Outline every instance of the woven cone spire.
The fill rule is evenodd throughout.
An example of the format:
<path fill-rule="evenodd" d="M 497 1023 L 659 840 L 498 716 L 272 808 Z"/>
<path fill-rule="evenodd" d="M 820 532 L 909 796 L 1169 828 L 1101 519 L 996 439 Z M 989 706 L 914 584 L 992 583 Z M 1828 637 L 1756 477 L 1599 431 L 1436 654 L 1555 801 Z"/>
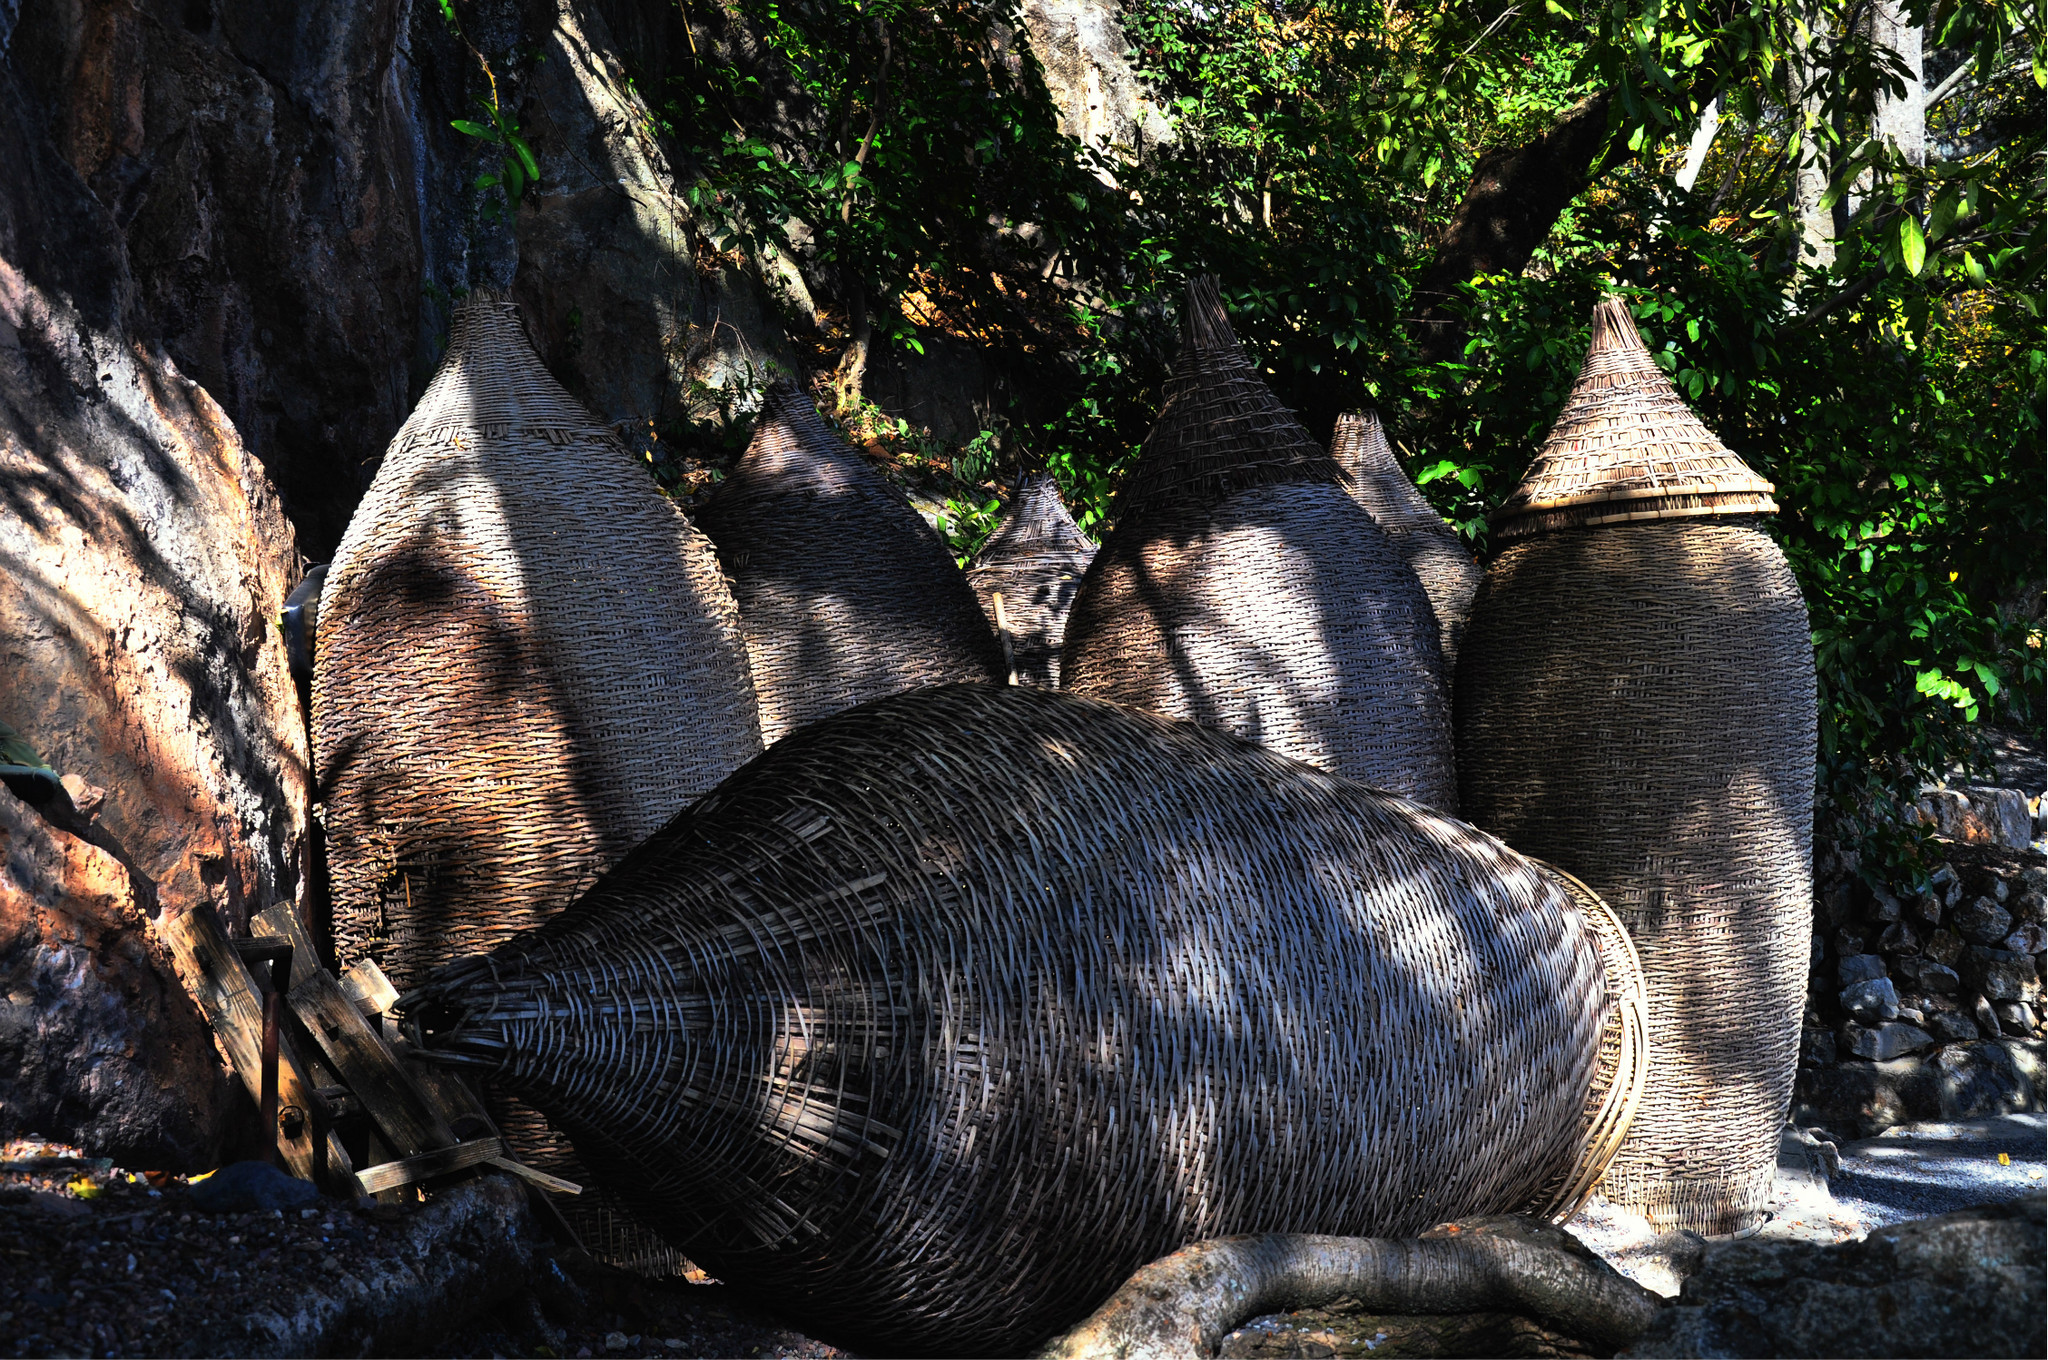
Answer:
<path fill-rule="evenodd" d="M 1773 485 L 1753 472 L 1699 420 L 1646 350 L 1624 300 L 1610 295 L 1594 308 L 1592 345 L 1577 381 L 1546 442 L 1513 495 L 1490 517 L 1497 539 L 1507 540 L 1561 528 L 1653 519 L 1774 513 Z"/>
<path fill-rule="evenodd" d="M 745 626 L 765 740 L 772 743 L 793 728 L 867 700 L 922 686 L 965 680 L 999 681 L 1005 674 L 1000 648 L 972 591 L 943 541 L 896 488 L 871 467 L 825 422 L 808 396 L 785 382 L 769 390 L 750 449 L 695 517 L 715 544 L 734 589 Z"/>
<path fill-rule="evenodd" d="M 1463 641 L 1457 676 L 1457 753 L 1465 811 L 1475 824 L 1583 879 L 1626 923 L 1640 953 L 1648 996 L 1650 1069 L 1636 1120 L 1602 1183 L 1603 1195 L 1664 1225 L 1718 1235 L 1753 1226 L 1770 1206 L 1779 1137 L 1795 1078 L 1812 935 L 1811 835 L 1817 700 L 1809 619 L 1797 582 L 1776 542 L 1735 506 L 1770 502 L 1749 490 L 1707 506 L 1639 497 L 1632 512 L 1552 524 L 1506 543 L 1489 567 Z M 1566 446 L 1604 410 L 1610 467 L 1646 466 L 1615 433 L 1625 422 L 1664 433 L 1639 445 L 1667 452 L 1682 430 L 1690 448 L 1719 448 L 1689 415 L 1642 416 L 1643 404 L 1674 405 L 1613 300 L 1601 304 L 1595 355 L 1560 423 L 1549 449 Z M 1723 450 L 1723 486 L 1748 474 Z"/>
<path fill-rule="evenodd" d="M 1074 597 L 1062 657 L 1062 684 L 1069 689 L 1229 730 L 1300 760 L 1451 812 L 1456 807 L 1440 634 L 1427 594 L 1390 539 L 1344 488 L 1341 471 L 1270 391 L 1237 345 L 1212 281 L 1202 278 L 1189 285 L 1182 352 L 1157 423 L 1112 503 L 1116 523 Z"/>
<path fill-rule="evenodd" d="M 1446 675 L 1453 671 L 1471 600 L 1484 574 L 1459 535 L 1425 499 L 1397 461 L 1375 410 L 1340 415 L 1332 440 L 1331 453 L 1348 478 L 1351 492 L 1387 535 L 1412 568 L 1428 594 L 1437 619 Z"/>
<path fill-rule="evenodd" d="M 319 608 L 312 723 L 333 887 L 332 933 L 341 965 L 373 957 L 402 989 L 449 959 L 480 953 L 557 912 L 636 844 L 762 748 L 739 616 L 710 545 L 659 492 L 638 460 L 546 373 L 511 302 L 478 293 L 455 309 L 449 353 L 387 453 L 330 566 Z M 533 1111 L 492 1093 L 490 1107 L 520 1160 L 581 1181 L 567 1147 Z M 570 1207 L 592 1250 L 617 1261 L 639 1250 L 587 1194 Z"/>
<path fill-rule="evenodd" d="M 1069 607 L 1080 580 L 1098 548 L 1077 526 L 1061 498 L 1056 482 L 1046 473 L 1029 474 L 1018 487 L 1005 520 L 990 537 L 967 574 L 990 619 L 1008 639 L 1013 672 L 1021 683 L 1050 688 L 1059 684 L 1061 648 Z"/>

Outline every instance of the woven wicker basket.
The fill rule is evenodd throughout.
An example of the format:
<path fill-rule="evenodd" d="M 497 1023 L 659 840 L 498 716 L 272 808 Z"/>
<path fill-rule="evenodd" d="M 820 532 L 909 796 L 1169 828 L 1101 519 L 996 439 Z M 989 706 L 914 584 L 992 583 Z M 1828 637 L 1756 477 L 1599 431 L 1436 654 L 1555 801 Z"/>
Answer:
<path fill-rule="evenodd" d="M 1631 1051 L 1602 957 L 1627 968 L 1627 941 L 1553 874 L 1468 826 L 1213 730 L 1041 689 L 959 685 L 894 696 L 800 730 L 669 825 L 563 917 L 485 959 L 456 965 L 403 1003 L 423 1045 L 503 1079 L 567 1126 L 599 1172 L 629 1184 L 694 1261 L 806 1324 L 880 1353 L 1013 1354 L 1084 1315 L 1141 1263 L 1208 1235 L 1273 1230 L 1405 1234 L 1462 1214 L 1555 1206 L 1593 1178 L 1632 1079 L 1619 1065 Z"/>
<path fill-rule="evenodd" d="M 1630 1136 L 1607 1175 L 1602 1193 L 1661 1222 L 1712 1234 L 1744 1229 L 1764 1211 L 1795 1068 L 1811 935 L 1810 841 L 1817 705 L 1805 604 L 1782 553 L 1753 519 L 1727 516 L 1770 508 L 1768 490 L 1688 412 L 1642 347 L 1625 306 L 1611 299 L 1596 310 L 1592 354 L 1551 438 L 1495 530 L 1507 542 L 1477 596 L 1458 671 L 1458 752 L 1466 812 L 1477 824 L 1579 876 L 1612 905 L 1634 934 L 1648 985 L 1652 1074 Z M 1670 496 L 1634 495 L 1654 479 Z"/>
<path fill-rule="evenodd" d="M 1026 477 L 1017 489 L 1008 515 L 984 546 L 967 575 L 990 618 L 1009 643 L 1012 671 L 1018 682 L 1049 688 L 1059 685 L 1061 646 L 1072 596 L 1098 548 L 1073 522 L 1050 475 L 1037 474 Z"/>
<path fill-rule="evenodd" d="M 1212 282 L 1203 279 L 1189 288 L 1183 348 L 1158 421 L 1112 503 L 1115 527 L 1084 578 L 1069 615 L 1063 655 L 1063 687 L 1237 732 L 1295 758 L 1450 812 L 1456 810 L 1448 705 L 1437 623 L 1421 583 L 1389 538 L 1342 488 L 1343 473 L 1272 394 L 1237 344 Z"/>
<path fill-rule="evenodd" d="M 456 309 L 450 350 L 418 406 L 393 442 L 327 573 L 317 628 L 313 728 L 334 898 L 332 929 L 341 963 L 372 956 L 402 988 L 449 959 L 483 951 L 554 914 L 636 843 L 761 749 L 739 618 L 710 546 L 659 493 L 623 445 L 565 393 L 538 362 L 511 303 L 476 297 Z M 573 1172 L 533 1113 L 497 1105 L 520 1156 Z"/>
<path fill-rule="evenodd" d="M 1437 620 L 1447 683 L 1454 668 L 1472 597 L 1484 574 L 1460 536 L 1421 494 L 1394 456 L 1376 411 L 1341 414 L 1332 439 L 1331 455 L 1348 476 L 1350 489 L 1415 572 L 1431 602 Z"/>
<path fill-rule="evenodd" d="M 768 393 L 755 436 L 745 456 L 699 511 L 695 520 L 716 545 L 744 619 L 765 741 L 772 743 L 797 726 L 873 698 L 912 688 L 963 680 L 1000 681 L 1006 673 L 1001 650 L 979 604 L 945 544 L 895 487 L 862 460 L 821 418 L 809 397 L 786 383 Z"/>

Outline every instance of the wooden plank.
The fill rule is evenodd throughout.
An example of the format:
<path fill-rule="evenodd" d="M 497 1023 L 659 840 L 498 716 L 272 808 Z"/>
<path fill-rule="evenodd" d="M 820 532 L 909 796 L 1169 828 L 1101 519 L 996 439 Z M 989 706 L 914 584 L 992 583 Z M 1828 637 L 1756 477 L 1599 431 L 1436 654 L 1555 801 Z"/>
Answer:
<path fill-rule="evenodd" d="M 393 1048 L 399 1055 L 402 1066 L 448 1124 L 460 1133 L 478 1136 L 500 1132 L 479 1098 L 455 1070 L 440 1064 L 418 1059 L 402 1041 Z"/>
<path fill-rule="evenodd" d="M 499 1138 L 489 1137 L 459 1143 L 449 1147 L 366 1168 L 357 1173 L 357 1179 L 368 1193 L 375 1194 L 484 1164 L 505 1152 Z"/>
<path fill-rule="evenodd" d="M 160 931 L 179 962 L 188 986 L 229 1061 L 253 1099 L 261 1099 L 262 994 L 209 907 L 200 906 L 178 915 L 161 917 Z M 276 1131 L 278 1147 L 290 1172 L 304 1179 L 318 1180 L 340 1145 L 325 1137 L 325 1110 L 287 1035 L 279 1035 L 278 1096 L 281 1107 L 302 1112 L 293 1137 L 282 1126 Z M 346 1157 L 342 1157 L 340 1174 L 346 1175 Z"/>
<path fill-rule="evenodd" d="M 341 987 L 366 1015 L 377 1016 L 389 1011 L 400 995 L 373 959 L 363 958 L 343 973 L 340 980 Z"/>
<path fill-rule="evenodd" d="M 287 991 L 297 987 L 314 972 L 321 971 L 320 956 L 306 927 L 291 902 L 283 902 L 258 913 L 251 918 L 251 933 L 255 936 L 286 941 L 292 945 L 292 957 Z"/>
<path fill-rule="evenodd" d="M 448 1123 L 420 1091 L 389 1048 L 332 976 L 316 968 L 288 994 L 290 1007 L 401 1159 L 454 1145 L 458 1140 Z"/>
<path fill-rule="evenodd" d="M 510 1173 L 540 1188 L 562 1194 L 579 1195 L 584 1187 L 576 1183 L 538 1171 L 508 1157 L 495 1156 L 485 1159 L 488 1164 Z"/>

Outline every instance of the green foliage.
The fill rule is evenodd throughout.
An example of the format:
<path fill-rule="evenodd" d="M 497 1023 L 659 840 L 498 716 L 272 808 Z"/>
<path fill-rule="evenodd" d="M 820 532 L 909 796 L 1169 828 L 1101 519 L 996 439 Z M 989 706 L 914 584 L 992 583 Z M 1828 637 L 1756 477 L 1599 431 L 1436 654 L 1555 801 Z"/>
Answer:
<path fill-rule="evenodd" d="M 969 565 L 1001 522 L 1003 506 L 999 498 L 990 497 L 983 500 L 950 498 L 945 501 L 943 511 L 938 518 L 937 528 L 953 553 L 957 564 L 964 569 Z"/>
<path fill-rule="evenodd" d="M 1913 850 L 1891 814 L 1921 779 L 1974 760 L 1983 722 L 2041 723 L 2042 347 L 2044 66 L 2039 0 L 1918 0 L 1908 18 L 1930 26 L 1930 82 L 1955 74 L 1931 115 L 1925 165 L 1870 135 L 1878 95 L 1901 90 L 1899 62 L 1868 37 L 1861 0 L 1648 0 L 1596 5 L 1126 0 L 1132 58 L 1178 135 L 1133 165 L 1062 138 L 1011 4 L 730 0 L 755 41 L 701 60 L 667 90 L 660 116 L 717 251 L 783 253 L 830 295 L 859 300 L 878 344 L 916 348 L 938 331 L 977 345 L 1039 401 L 953 457 L 953 471 L 976 483 L 1017 458 L 1052 470 L 1085 530 L 1103 532 L 1114 485 L 1158 413 L 1181 278 L 1217 273 L 1240 334 L 1278 392 L 1319 435 L 1341 410 L 1375 404 L 1423 490 L 1483 554 L 1488 513 L 1521 475 L 1572 384 L 1594 299 L 1619 287 L 1675 385 L 1732 447 L 1776 483 L 1783 512 L 1771 522 L 1808 595 L 1823 694 L 1823 793 L 1869 864 L 1897 872 Z M 1449 362 L 1422 363 L 1406 332 L 1413 291 L 1485 154 L 1526 143 L 1587 96 L 1611 94 L 1611 144 L 1630 153 L 1564 216 L 1521 277 L 1476 279 L 1462 290 L 1467 348 Z M 1801 263 L 1793 170 L 1799 156 L 1819 157 L 1837 230 L 1832 265 Z M 995 521 L 992 501 L 955 479 L 943 523 L 956 553 L 968 556 Z M 1670 177 L 1697 120 L 1718 99 L 1723 125 L 1692 193 Z M 855 409 L 852 424 L 928 469 L 937 454 Z M 815 352 L 828 363 L 858 327 L 854 315 L 827 317 Z"/>
<path fill-rule="evenodd" d="M 502 109 L 496 100 L 478 97 L 475 102 L 486 118 L 484 122 L 466 119 L 451 120 L 451 127 L 465 135 L 479 139 L 497 148 L 501 155 L 499 171 L 479 175 L 474 182 L 477 189 L 500 188 L 507 211 L 517 213 L 524 190 L 541 179 L 537 161 L 530 147 L 520 134 L 516 120 Z M 494 202 L 487 205 L 485 211 L 487 218 L 495 217 L 498 205 Z"/>

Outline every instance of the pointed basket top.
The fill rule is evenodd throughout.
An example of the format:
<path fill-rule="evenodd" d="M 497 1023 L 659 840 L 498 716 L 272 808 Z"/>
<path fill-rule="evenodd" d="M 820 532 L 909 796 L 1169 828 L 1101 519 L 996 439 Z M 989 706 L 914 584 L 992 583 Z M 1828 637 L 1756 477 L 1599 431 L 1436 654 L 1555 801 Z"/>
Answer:
<path fill-rule="evenodd" d="M 1490 518 L 1497 538 L 1512 539 L 1565 528 L 1650 519 L 1775 513 L 1774 488 L 1721 443 L 1686 404 L 1647 352 L 1624 300 L 1610 294 L 1594 308 L 1592 346 L 1577 381 L 1548 438 L 1517 490 Z"/>
<path fill-rule="evenodd" d="M 1258 485 L 1299 482 L 1342 483 L 1338 466 L 1273 394 L 1237 341 L 1213 278 L 1204 275 L 1190 282 L 1182 318 L 1183 350 L 1167 383 L 1163 408 L 1135 463 L 1117 490 L 1112 509 L 1117 524 L 1129 523 L 1168 508 L 1203 513 L 1236 492 Z"/>
<path fill-rule="evenodd" d="M 450 345 L 431 382 L 395 440 L 394 449 L 417 442 L 439 440 L 459 432 L 498 436 L 513 430 L 539 430 L 611 438 L 613 434 L 557 382 L 542 363 L 524 327 L 518 305 L 500 294 L 479 290 L 455 307 L 451 323 Z"/>
<path fill-rule="evenodd" d="M 764 395 L 755 437 L 740 461 L 713 495 L 725 501 L 740 493 L 806 491 L 835 495 L 859 488 L 866 491 L 882 490 L 900 502 L 903 498 L 887 480 L 867 465 L 858 452 L 823 418 L 811 396 L 786 378 L 773 382 Z"/>
<path fill-rule="evenodd" d="M 975 560 L 976 568 L 1043 564 L 1060 565 L 1091 558 L 1097 547 L 1076 525 L 1061 497 L 1055 480 L 1043 472 L 1027 475 L 1018 486 L 1008 516 L 986 542 Z"/>
<path fill-rule="evenodd" d="M 1453 532 L 1435 508 L 1424 498 L 1398 462 L 1386 436 L 1378 411 L 1367 410 L 1340 414 L 1332 438 L 1330 453 L 1350 480 L 1350 490 L 1383 530 L 1391 534 L 1421 531 L 1444 533 Z"/>

